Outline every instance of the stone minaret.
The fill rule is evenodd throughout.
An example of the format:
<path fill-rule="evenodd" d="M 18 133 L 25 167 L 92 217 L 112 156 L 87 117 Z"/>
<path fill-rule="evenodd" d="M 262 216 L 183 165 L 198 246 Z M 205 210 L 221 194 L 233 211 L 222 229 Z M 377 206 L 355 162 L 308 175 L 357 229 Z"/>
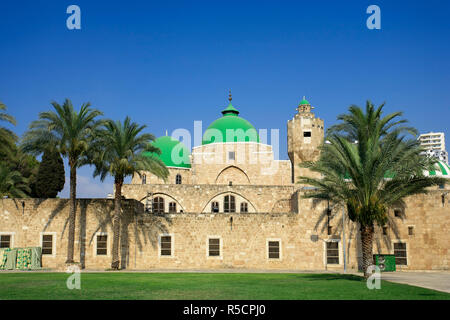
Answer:
<path fill-rule="evenodd" d="M 297 108 L 297 112 L 292 120 L 288 120 L 287 127 L 288 149 L 288 153 L 292 166 L 292 182 L 296 183 L 299 176 L 310 176 L 311 172 L 307 169 L 299 167 L 299 164 L 305 161 L 316 161 L 319 156 L 319 147 L 323 141 L 324 137 L 324 122 L 321 118 L 316 118 L 312 110 L 313 108 L 304 96 Z"/>

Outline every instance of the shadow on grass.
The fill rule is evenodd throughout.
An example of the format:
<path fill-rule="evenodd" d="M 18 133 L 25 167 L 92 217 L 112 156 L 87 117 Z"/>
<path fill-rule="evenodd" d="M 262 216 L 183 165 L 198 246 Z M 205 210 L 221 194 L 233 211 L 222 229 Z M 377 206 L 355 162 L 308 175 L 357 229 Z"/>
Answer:
<path fill-rule="evenodd" d="M 306 274 L 302 275 L 298 275 L 303 279 L 314 281 L 335 280 L 347 280 L 352 281 L 363 282 L 365 278 L 358 276 L 345 274 L 347 275 L 339 274 Z"/>

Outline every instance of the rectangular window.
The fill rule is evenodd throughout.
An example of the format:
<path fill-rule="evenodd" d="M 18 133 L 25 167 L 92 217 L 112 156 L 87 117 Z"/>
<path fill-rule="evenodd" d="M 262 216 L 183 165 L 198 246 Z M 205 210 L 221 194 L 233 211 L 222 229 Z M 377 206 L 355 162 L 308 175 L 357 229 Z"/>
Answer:
<path fill-rule="evenodd" d="M 219 212 L 219 202 L 214 201 L 213 203 L 212 201 L 211 207 L 211 211 L 215 213 L 218 212 Z"/>
<path fill-rule="evenodd" d="M 161 236 L 160 239 L 160 255 L 163 256 L 171 256 L 172 254 L 172 237 L 169 235 L 165 235 L 167 236 Z"/>
<path fill-rule="evenodd" d="M 331 241 L 333 242 L 326 242 L 326 252 L 327 264 L 339 264 L 339 242 L 335 241 Z"/>
<path fill-rule="evenodd" d="M 280 257 L 280 241 L 268 241 L 268 258 L 271 259 L 279 259 Z"/>
<path fill-rule="evenodd" d="M 11 235 L 0 235 L 0 248 L 10 248 L 11 246 Z"/>
<path fill-rule="evenodd" d="M 304 131 L 303 134 L 304 137 L 311 137 L 311 131 Z"/>
<path fill-rule="evenodd" d="M 235 160 L 235 152 L 234 151 L 232 152 L 228 152 L 228 159 L 231 160 Z"/>
<path fill-rule="evenodd" d="M 408 229 L 408 235 L 412 236 L 413 234 L 414 236 L 414 227 L 413 226 L 409 226 Z"/>
<path fill-rule="evenodd" d="M 176 213 L 177 211 L 176 207 L 176 203 L 174 202 L 170 202 L 169 205 L 169 213 Z"/>
<path fill-rule="evenodd" d="M 43 235 L 42 236 L 42 254 L 45 255 L 52 255 L 53 253 L 53 235 L 45 234 Z"/>
<path fill-rule="evenodd" d="M 236 212 L 235 199 L 235 197 L 231 195 L 228 195 L 224 197 L 224 211 L 225 213 Z"/>
<path fill-rule="evenodd" d="M 209 238 L 209 250 L 208 250 L 210 258 L 211 257 L 215 257 L 220 256 L 220 238 Z"/>
<path fill-rule="evenodd" d="M 401 217 L 401 209 L 394 209 L 394 216 L 397 217 Z"/>
<path fill-rule="evenodd" d="M 406 243 L 396 242 L 398 243 L 394 243 L 394 252 L 396 263 L 396 265 L 407 265 L 407 252 Z"/>
<path fill-rule="evenodd" d="M 107 235 L 97 235 L 97 241 L 96 254 L 99 255 L 107 255 Z"/>
<path fill-rule="evenodd" d="M 387 233 L 387 228 L 388 227 L 384 226 L 383 225 L 382 230 L 383 235 L 385 235 L 386 237 Z"/>

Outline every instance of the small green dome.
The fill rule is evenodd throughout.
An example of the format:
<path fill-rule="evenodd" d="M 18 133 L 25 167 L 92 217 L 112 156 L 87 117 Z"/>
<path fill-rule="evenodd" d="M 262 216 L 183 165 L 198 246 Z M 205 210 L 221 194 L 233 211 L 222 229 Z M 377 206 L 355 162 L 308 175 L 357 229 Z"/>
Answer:
<path fill-rule="evenodd" d="M 299 104 L 300 105 L 310 105 L 309 101 L 306 100 L 304 96 L 303 98 Z"/>
<path fill-rule="evenodd" d="M 238 116 L 239 112 L 230 102 L 226 109 L 222 111 L 223 116 L 210 124 L 210 125 L 206 130 L 203 136 L 202 145 L 213 143 L 226 142 L 259 142 L 259 136 L 257 131 L 251 123 L 245 119 Z"/>
<path fill-rule="evenodd" d="M 426 171 L 423 173 L 427 176 L 439 176 L 445 178 L 450 178 L 450 167 L 446 162 L 442 161 L 437 161 L 435 165 L 435 170 Z"/>
<path fill-rule="evenodd" d="M 159 155 L 152 153 L 145 153 L 145 155 L 154 156 L 160 159 L 166 166 L 171 167 L 190 168 L 191 166 L 189 157 L 190 153 L 184 144 L 170 136 L 163 136 L 158 138 L 152 142 L 153 145 L 161 150 L 161 154 Z"/>

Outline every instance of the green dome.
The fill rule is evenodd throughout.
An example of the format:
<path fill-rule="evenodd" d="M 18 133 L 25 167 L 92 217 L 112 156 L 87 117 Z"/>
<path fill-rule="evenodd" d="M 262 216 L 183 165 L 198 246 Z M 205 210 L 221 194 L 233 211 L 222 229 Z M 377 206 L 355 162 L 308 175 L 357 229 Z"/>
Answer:
<path fill-rule="evenodd" d="M 203 136 L 202 145 L 221 142 L 259 142 L 259 136 L 257 131 L 250 122 L 241 117 L 238 117 L 239 111 L 232 106 L 231 102 L 222 112 L 223 116 L 211 123 L 209 127 L 206 130 Z M 228 136 L 226 135 L 228 130 Z"/>
<path fill-rule="evenodd" d="M 304 97 L 299 104 L 300 105 L 310 105 L 310 103 L 304 98 L 306 97 Z"/>
<path fill-rule="evenodd" d="M 446 178 L 450 178 L 450 167 L 446 162 L 442 161 L 437 161 L 435 165 L 435 170 L 431 170 L 423 173 L 427 176 L 438 176 Z"/>
<path fill-rule="evenodd" d="M 166 166 L 171 167 L 190 168 L 191 166 L 189 157 L 190 153 L 184 144 L 170 136 L 163 136 L 158 138 L 152 142 L 153 145 L 161 150 L 161 154 L 159 155 L 152 153 L 147 153 L 144 155 L 154 156 L 160 159 Z"/>

